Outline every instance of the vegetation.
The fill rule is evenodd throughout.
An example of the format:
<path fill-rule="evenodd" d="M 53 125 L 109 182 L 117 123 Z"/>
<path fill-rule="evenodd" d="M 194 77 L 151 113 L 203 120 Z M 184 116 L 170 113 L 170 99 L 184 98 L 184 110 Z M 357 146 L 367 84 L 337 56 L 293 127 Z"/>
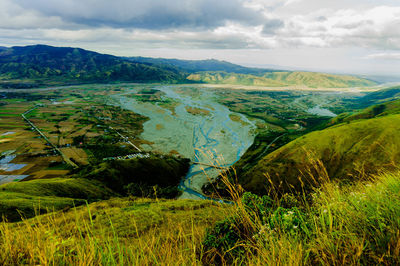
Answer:
<path fill-rule="evenodd" d="M 206 71 L 189 75 L 187 79 L 192 81 L 219 84 L 232 84 L 254 86 L 283 87 L 292 86 L 302 86 L 312 88 L 338 88 L 361 87 L 378 85 L 373 81 L 352 76 L 337 75 L 308 72 L 268 72 L 256 75 L 235 73 Z"/>
<path fill-rule="evenodd" d="M 5 48 L 0 50 L 0 86 L 7 88 L 32 88 L 42 86 L 47 86 L 67 84 L 77 84 L 99 82 L 152 82 L 175 83 L 194 83 L 234 84 L 278 87 L 295 86 L 305 86 L 313 88 L 343 88 L 376 85 L 376 82 L 352 76 L 344 76 L 307 72 L 286 72 L 268 69 L 248 68 L 223 61 L 211 60 L 201 60 L 197 61 L 168 59 L 158 59 L 138 57 L 132 58 L 125 58 L 96 53 L 78 48 L 60 47 L 54 47 L 43 45 L 34 45 L 30 46 Z"/>
<path fill-rule="evenodd" d="M 156 155 L 152 154 L 147 158 L 138 158 L 127 160 L 114 160 L 106 161 L 96 165 L 90 165 L 79 171 L 76 175 L 78 177 L 99 181 L 117 193 L 125 195 L 129 194 L 135 196 L 151 197 L 153 196 L 167 198 L 174 198 L 179 195 L 178 186 L 181 180 L 186 174 L 189 168 L 189 160 L 177 158 L 172 156 Z"/>
<path fill-rule="evenodd" d="M 193 115 L 197 115 L 206 116 L 210 114 L 210 111 L 205 109 L 194 107 L 189 106 L 185 106 L 186 111 L 189 113 Z"/>
<path fill-rule="evenodd" d="M 42 45 L 34 45 L 23 47 L 13 47 L 0 52 L 0 76 L 2 80 L 14 80 L 14 82 L 3 82 L 2 85 L 6 87 L 15 87 L 16 83 L 25 84 L 27 88 L 37 85 L 41 85 L 45 83 L 57 83 L 61 84 L 76 83 L 99 82 L 124 81 L 147 82 L 176 82 L 181 80 L 185 77 L 178 73 L 151 65 L 132 62 L 113 56 L 100 54 L 77 48 L 68 48 L 54 47 Z M 15 80 L 24 80 L 23 83 Z"/>
<path fill-rule="evenodd" d="M 113 199 L 36 217 L 19 223 L 9 223 L 3 222 L 0 226 L 0 261 L 3 265 L 28 264 L 100 264 L 104 265 L 137 264 L 222 264 L 269 265 L 288 264 L 292 265 L 315 264 L 381 264 L 390 265 L 399 264 L 399 239 L 400 221 L 398 215 L 400 211 L 400 173 L 378 175 L 368 181 L 340 186 L 333 182 L 326 183 L 309 197 L 298 198 L 288 194 L 280 198 L 263 196 L 259 197 L 250 193 L 241 194 L 240 187 L 230 186 L 235 205 L 220 205 L 207 201 L 169 200 L 157 200 L 135 198 Z"/>
<path fill-rule="evenodd" d="M 148 142 L 139 137 L 148 118 L 112 105 L 110 94 L 125 92 L 132 85 L 90 86 L 35 93 L 2 93 L 0 117 L 1 151 L 16 153 L 15 163 L 32 163 L 27 170 L 17 170 L 17 175 L 29 170 L 29 179 L 0 186 L 0 265 L 30 264 L 81 265 L 216 264 L 270 265 L 347 264 L 400 264 L 400 183 L 399 160 L 400 104 L 398 87 L 367 94 L 363 97 L 347 96 L 317 92 L 272 92 L 213 90 L 222 104 L 256 122 L 255 141 L 233 168 L 222 174 L 217 182 L 208 185 L 207 191 L 228 199 L 223 203 L 174 199 L 181 194 L 179 187 L 190 166 L 189 161 L 177 156 L 140 152 L 129 142 L 139 146 Z M 0 78 L 4 87 L 30 88 L 42 84 L 102 81 L 137 81 L 180 82 L 189 74 L 200 82 L 248 84 L 273 84 L 281 86 L 336 87 L 370 86 L 374 82 L 354 77 L 327 75 L 318 73 L 280 72 L 247 68 L 216 60 L 194 61 L 112 57 L 79 49 L 32 46 L 0 49 Z M 36 106 L 27 116 L 70 158 L 79 161 L 80 168 L 71 170 L 20 118 L 20 114 Z M 174 112 L 177 103 L 158 90 L 142 85 L 130 96 L 139 101 L 163 106 Z M 307 113 L 308 108 L 329 106 L 340 115 L 332 119 Z M 176 92 L 195 97 L 201 95 L 198 88 L 185 89 L 182 85 Z M 185 108 L 190 114 L 208 115 L 207 109 Z M 232 114 L 227 119 L 246 124 L 244 116 Z M 206 70 L 231 72 L 198 72 Z"/>
<path fill-rule="evenodd" d="M 37 217 L 18 223 L 0 223 L 0 264 L 5 265 L 27 264 L 32 265 L 79 265 L 113 265 L 186 264 L 198 264 L 202 248 L 201 244 L 206 228 L 211 226 L 228 212 L 231 207 L 218 205 L 209 201 L 171 200 L 157 200 L 134 198 L 120 198 L 94 203 L 65 211 Z"/>
<path fill-rule="evenodd" d="M 153 64 L 165 67 L 171 67 L 186 71 L 186 72 L 191 73 L 206 71 L 222 71 L 230 73 L 253 74 L 258 74 L 277 70 L 254 68 L 250 68 L 230 63 L 225 61 L 221 61 L 213 59 L 203 60 L 188 60 L 170 59 L 158 58 L 136 57 L 127 58 L 133 62 L 148 63 Z"/>
<path fill-rule="evenodd" d="M 310 198 L 306 195 L 297 198 L 290 194 L 286 194 L 279 199 L 266 196 L 260 197 L 247 192 L 238 200 L 232 215 L 217 223 L 212 229 L 208 230 L 203 242 L 204 250 L 203 262 L 221 264 L 291 265 L 307 265 L 311 264 L 334 265 L 370 265 L 374 264 L 392 265 L 400 263 L 399 237 L 400 221 L 398 214 L 400 210 L 400 173 L 377 175 L 368 181 L 339 186 L 336 182 L 327 182 L 319 189 L 312 193 Z M 238 191 L 231 187 L 232 191 Z"/>
<path fill-rule="evenodd" d="M 29 218 L 39 214 L 62 209 L 69 208 L 83 204 L 88 201 L 93 201 L 108 198 L 116 194 L 98 182 L 93 182 L 86 179 L 58 178 L 52 178 L 10 183 L 0 186 L 0 217 L 9 221 L 15 221 L 19 220 L 23 217 Z"/>
<path fill-rule="evenodd" d="M 320 183 L 322 181 L 314 179 L 315 173 L 323 164 L 326 172 L 325 179 L 356 180 L 373 173 L 377 173 L 382 170 L 393 170 L 400 159 L 398 136 L 400 121 L 400 115 L 390 115 L 378 118 L 357 121 L 328 128 L 321 131 L 312 132 L 301 137 L 268 154 L 258 161 L 256 165 L 238 177 L 240 181 L 246 189 L 262 194 L 271 189 L 278 189 L 283 192 L 298 191 Z"/>

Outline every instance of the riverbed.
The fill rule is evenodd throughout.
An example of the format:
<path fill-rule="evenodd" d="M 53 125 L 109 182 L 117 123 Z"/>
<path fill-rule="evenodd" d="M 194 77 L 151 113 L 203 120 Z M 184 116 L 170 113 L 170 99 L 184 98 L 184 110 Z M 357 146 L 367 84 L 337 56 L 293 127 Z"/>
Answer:
<path fill-rule="evenodd" d="M 227 107 L 218 103 L 216 96 L 211 89 L 202 88 L 194 95 L 183 93 L 179 86 L 156 86 L 152 87 L 165 93 L 163 97 L 174 100 L 178 103 L 173 111 L 154 103 L 138 101 L 128 95 L 137 93 L 138 89 L 133 88 L 120 94 L 111 96 L 114 104 L 150 118 L 144 125 L 144 130 L 140 138 L 150 141 L 152 145 L 141 145 L 145 151 L 160 151 L 166 153 L 175 151 L 185 157 L 190 158 L 192 162 L 197 162 L 220 167 L 228 167 L 237 162 L 254 140 L 255 123 L 243 115 L 231 112 Z M 201 186 L 209 180 L 214 178 L 223 170 L 203 165 L 192 165 L 189 172 L 181 186 L 184 191 L 182 198 L 201 198 Z M 206 114 L 192 114 L 187 111 L 188 107 L 206 110 Z M 241 121 L 233 121 L 229 115 L 234 114 L 239 117 Z"/>

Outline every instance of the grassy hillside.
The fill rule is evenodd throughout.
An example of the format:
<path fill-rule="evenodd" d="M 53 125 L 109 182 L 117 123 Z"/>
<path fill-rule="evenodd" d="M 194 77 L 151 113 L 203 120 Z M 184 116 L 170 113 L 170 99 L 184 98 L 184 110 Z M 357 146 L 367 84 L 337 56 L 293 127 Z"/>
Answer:
<path fill-rule="evenodd" d="M 327 183 L 319 191 L 312 194 L 312 200 L 307 202 L 288 195 L 279 200 L 266 197 L 261 198 L 248 193 L 237 199 L 234 205 L 220 205 L 207 201 L 173 200 L 155 200 L 135 198 L 113 199 L 29 219 L 19 223 L 0 223 L 0 264 L 5 265 L 17 265 L 21 264 L 38 265 L 85 265 L 89 264 L 102 265 L 147 265 L 151 264 L 208 265 L 344 265 L 396 265 L 400 263 L 399 235 L 400 227 L 400 173 L 393 173 L 376 177 L 367 182 L 338 187 L 335 183 Z"/>
<path fill-rule="evenodd" d="M 326 125 L 329 126 L 361 119 L 369 119 L 388 115 L 393 114 L 400 114 L 400 99 L 391 101 L 375 105 L 369 107 L 360 111 L 353 112 L 349 113 L 343 113 L 332 119 Z"/>
<path fill-rule="evenodd" d="M 359 99 L 358 99 L 353 103 L 355 107 L 360 108 L 364 108 L 373 105 L 395 100 L 400 98 L 400 86 L 395 86 L 397 87 L 392 87 L 385 89 L 380 90 L 373 92 L 371 92 Z"/>
<path fill-rule="evenodd" d="M 201 72 L 199 73 L 195 73 L 188 76 L 187 79 L 191 81 L 201 82 L 215 84 L 235 84 L 252 86 L 253 85 L 258 86 L 285 87 L 286 83 L 281 82 L 270 79 L 249 74 L 242 74 L 222 72 Z"/>
<path fill-rule="evenodd" d="M 312 132 L 293 141 L 260 159 L 254 167 L 239 176 L 240 181 L 246 189 L 259 193 L 263 193 L 274 188 L 279 191 L 301 191 L 303 187 L 320 184 L 325 179 L 356 180 L 384 169 L 394 169 L 400 161 L 400 143 L 398 142 L 400 129 L 400 115 L 389 115 L 382 117 L 365 120 L 360 120 L 338 125 L 319 131 Z"/>
<path fill-rule="evenodd" d="M 201 242 L 206 229 L 225 216 L 231 207 L 218 205 L 208 201 L 132 199 L 118 198 L 91 204 L 67 211 L 38 217 L 16 224 L 0 223 L 0 264 L 5 265 L 12 265 L 24 263 L 32 265 L 148 265 L 156 264 L 179 265 L 192 265 L 198 263 L 198 256 L 201 252 Z"/>
<path fill-rule="evenodd" d="M 296 84 L 299 85 L 304 85 L 313 88 L 342 88 L 353 87 L 372 86 L 377 84 L 376 82 L 369 80 L 353 76 L 343 75 L 337 75 L 320 73 L 310 72 L 275 72 L 271 73 L 266 73 L 263 77 L 284 83 L 292 85 Z"/>
<path fill-rule="evenodd" d="M 39 213 L 45 213 L 48 211 L 58 210 L 83 204 L 87 201 L 105 199 L 116 194 L 100 183 L 87 180 L 88 179 L 60 178 L 54 178 L 52 179 L 46 179 L 34 180 L 23 182 L 16 182 L 3 185 L 0 186 L 0 216 L 12 221 L 20 220 L 21 216 L 26 217 L 32 217 Z"/>
<path fill-rule="evenodd" d="M 0 80 L 3 80 L 2 85 L 10 87 L 16 86 L 22 81 L 26 81 L 28 87 L 35 83 L 42 83 L 49 82 L 53 83 L 94 82 L 124 81 L 139 82 L 175 82 L 183 80 L 183 76 L 176 71 L 146 64 L 132 62 L 114 56 L 97 53 L 77 48 L 54 47 L 42 45 L 33 45 L 35 46 L 13 47 L 0 51 Z M 15 80 L 15 82 L 3 82 L 8 80 Z"/>
<path fill-rule="evenodd" d="M 8 220 L 15 221 L 21 219 L 21 214 L 25 217 L 33 217 L 37 212 L 41 213 L 83 204 L 87 201 L 91 202 L 106 199 L 112 196 L 135 196 L 169 198 L 174 198 L 178 196 L 180 192 L 178 188 L 180 182 L 187 172 L 189 168 L 188 160 L 167 156 L 152 155 L 148 158 L 137 158 L 129 160 L 113 160 L 90 165 L 78 169 L 74 175 L 75 178 L 63 178 L 41 179 L 10 183 L 0 186 L 0 217 L 5 216 Z"/>
<path fill-rule="evenodd" d="M 353 87 L 372 86 L 377 84 L 376 82 L 352 76 L 337 75 L 309 72 L 269 72 L 256 75 L 246 74 L 241 74 L 221 72 L 201 72 L 189 75 L 187 79 L 198 82 L 203 82 L 217 84 L 227 84 L 250 85 L 258 86 L 281 87 L 291 86 L 295 85 L 300 86 L 306 86 L 312 88 L 346 88 Z"/>

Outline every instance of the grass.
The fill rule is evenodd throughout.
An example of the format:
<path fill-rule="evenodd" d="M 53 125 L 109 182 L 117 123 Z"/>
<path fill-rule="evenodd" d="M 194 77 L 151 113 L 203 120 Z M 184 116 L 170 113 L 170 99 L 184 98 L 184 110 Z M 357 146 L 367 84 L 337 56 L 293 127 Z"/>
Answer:
<path fill-rule="evenodd" d="M 15 224 L 4 223 L 0 224 L 0 263 L 7 265 L 24 263 L 29 264 L 52 265 L 109 265 L 190 264 L 199 264 L 198 256 L 201 252 L 201 240 L 207 228 L 223 217 L 225 209 L 230 207 L 224 207 L 208 201 L 170 200 L 124 199 L 114 199 L 96 203 L 62 212 L 41 216 Z"/>
<path fill-rule="evenodd" d="M 288 194 L 280 198 L 274 197 L 278 194 L 273 192 L 271 200 L 263 200 L 255 195 L 245 194 L 240 199 L 237 194 L 238 189 L 230 184 L 226 187 L 233 192 L 236 205 L 230 216 L 208 233 L 206 239 L 213 242 L 204 242 L 206 263 L 250 265 L 398 265 L 400 261 L 400 172 L 394 172 L 371 176 L 368 181 L 360 182 L 344 185 L 329 181 L 309 195 L 305 194 L 298 198 Z M 221 230 L 223 224 L 228 225 L 228 229 Z"/>
<path fill-rule="evenodd" d="M 338 125 L 319 131 L 315 131 L 300 137 L 263 157 L 251 168 L 238 178 L 247 190 L 263 194 L 273 186 L 280 187 L 281 191 L 289 192 L 293 190 L 301 191 L 302 187 L 314 182 L 313 177 L 317 173 L 313 163 L 318 160 L 326 166 L 328 178 L 344 180 L 356 180 L 377 173 L 382 170 L 396 170 L 396 165 L 400 160 L 400 144 L 398 140 L 400 129 L 400 115 L 389 115 L 384 117 L 362 120 L 358 120 Z M 267 174 L 272 181 L 272 186 L 266 179 Z"/>
<path fill-rule="evenodd" d="M 36 212 L 45 213 L 49 211 L 62 209 L 76 205 L 82 205 L 87 199 L 89 201 L 108 198 L 115 194 L 103 186 L 95 182 L 84 179 L 60 178 L 55 178 L 51 179 L 43 179 L 10 183 L 0 186 L 0 217 L 5 216 L 6 219 L 13 221 L 21 220 L 21 216 L 30 218 L 36 215 Z"/>
<path fill-rule="evenodd" d="M 221 205 L 208 201 L 148 199 L 138 198 L 116 198 L 49 214 L 43 215 L 17 223 L 0 223 L 0 263 L 7 265 L 23 264 L 58 265 L 82 264 L 111 265 L 187 264 L 196 265 L 212 263 L 242 265 L 307 265 L 311 264 L 334 265 L 370 265 L 374 264 L 393 265 L 400 264 L 400 173 L 390 173 L 372 177 L 367 181 L 341 186 L 333 182 L 327 183 L 312 194 L 311 200 L 288 198 L 275 198 L 260 205 L 260 200 L 255 196 L 242 197 L 240 186 L 230 186 L 235 205 Z M 231 248 L 222 252 L 217 249 L 209 249 L 205 241 L 206 228 L 214 228 L 217 221 L 229 217 L 233 217 L 228 228 L 238 233 L 240 237 L 238 241 L 231 243 Z M 242 252 L 234 253 L 239 247 Z"/>

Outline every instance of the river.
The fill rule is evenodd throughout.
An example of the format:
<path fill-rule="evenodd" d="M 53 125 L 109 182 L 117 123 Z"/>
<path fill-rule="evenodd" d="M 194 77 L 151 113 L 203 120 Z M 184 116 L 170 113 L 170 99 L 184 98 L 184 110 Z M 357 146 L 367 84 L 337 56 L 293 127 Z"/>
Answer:
<path fill-rule="evenodd" d="M 111 96 L 114 103 L 121 107 L 151 118 L 143 124 L 144 129 L 141 138 L 153 143 L 149 145 L 141 145 L 145 151 L 160 151 L 166 153 L 176 151 L 183 156 L 189 158 L 193 161 L 223 167 L 228 167 L 235 163 L 254 141 L 254 134 L 255 124 L 243 115 L 235 113 L 243 121 L 234 121 L 229 117 L 233 113 L 225 106 L 218 103 L 215 95 L 212 90 L 201 87 L 196 95 L 186 94 L 178 91 L 179 86 L 159 86 L 152 87 L 165 93 L 165 97 L 178 102 L 174 112 L 154 103 L 138 101 L 128 96 L 130 94 L 137 93 L 139 89 L 134 88 L 120 94 Z M 184 192 L 181 198 L 203 198 L 201 191 L 202 185 L 210 179 L 215 178 L 221 170 L 211 167 L 196 165 L 192 165 L 189 172 L 181 185 Z M 209 115 L 194 115 L 186 111 L 186 107 L 199 108 L 209 111 Z"/>

